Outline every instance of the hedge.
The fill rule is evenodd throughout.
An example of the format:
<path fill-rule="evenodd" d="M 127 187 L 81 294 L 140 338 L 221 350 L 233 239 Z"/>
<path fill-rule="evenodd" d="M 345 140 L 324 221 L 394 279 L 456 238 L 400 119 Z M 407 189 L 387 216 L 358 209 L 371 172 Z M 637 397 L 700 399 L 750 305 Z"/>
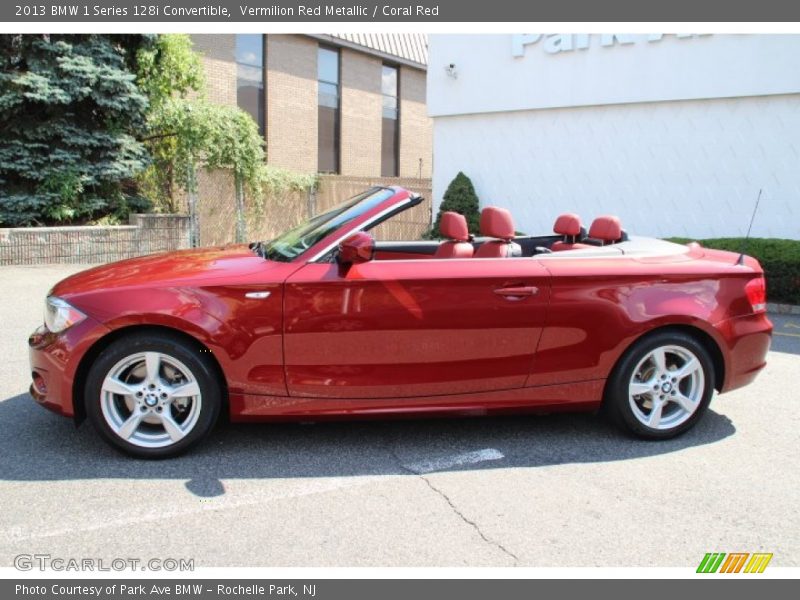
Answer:
<path fill-rule="evenodd" d="M 767 297 L 770 302 L 784 303 L 800 305 L 800 240 L 761 238 L 750 238 L 746 243 L 744 253 L 757 259 L 764 270 L 767 281 Z M 726 250 L 738 253 L 742 252 L 744 242 L 743 238 L 719 238 L 694 240 L 687 238 L 677 238 L 668 238 L 669 241 L 683 244 L 696 241 L 706 248 Z"/>

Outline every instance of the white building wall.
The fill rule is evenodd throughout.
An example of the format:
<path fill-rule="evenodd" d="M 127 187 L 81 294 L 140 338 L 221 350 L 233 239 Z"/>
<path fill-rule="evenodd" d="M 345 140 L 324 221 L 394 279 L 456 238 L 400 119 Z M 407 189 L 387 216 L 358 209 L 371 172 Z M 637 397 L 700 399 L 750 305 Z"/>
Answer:
<path fill-rule="evenodd" d="M 510 36 L 435 36 L 432 40 L 429 76 L 429 108 L 434 117 L 434 199 L 437 203 L 458 170 L 471 176 L 483 205 L 494 204 L 510 208 L 520 230 L 531 233 L 548 232 L 558 213 L 578 211 L 587 225 L 599 214 L 618 214 L 628 232 L 639 235 L 705 237 L 744 235 L 759 188 L 764 188 L 761 204 L 753 229 L 753 236 L 800 238 L 800 93 L 800 40 L 800 36 L 714 36 L 685 40 L 674 39 L 612 47 L 595 46 L 552 57 L 535 44 L 526 48 L 525 64 L 511 54 Z M 603 72 L 617 71 L 612 88 L 599 87 L 592 105 L 592 88 L 582 79 L 589 71 L 593 82 L 603 82 Z M 445 74 L 448 62 L 456 63 L 457 80 Z M 729 60 L 739 65 L 739 81 L 733 81 Z M 540 82 L 535 94 L 524 76 Z M 646 73 L 647 85 L 633 89 Z M 650 71 L 656 61 L 661 81 Z M 696 82 L 721 75 L 719 81 Z"/>
<path fill-rule="evenodd" d="M 641 235 L 703 237 L 739 236 L 745 233 L 759 189 L 764 190 L 752 236 L 800 238 L 800 94 L 733 99 L 688 101 L 510 112 L 435 118 L 433 195 L 439 202 L 449 182 L 461 169 L 472 179 L 482 203 L 509 207 L 520 230 L 530 233 L 548 232 L 561 212 L 578 212 L 587 225 L 597 214 L 619 214 L 627 231 Z"/>

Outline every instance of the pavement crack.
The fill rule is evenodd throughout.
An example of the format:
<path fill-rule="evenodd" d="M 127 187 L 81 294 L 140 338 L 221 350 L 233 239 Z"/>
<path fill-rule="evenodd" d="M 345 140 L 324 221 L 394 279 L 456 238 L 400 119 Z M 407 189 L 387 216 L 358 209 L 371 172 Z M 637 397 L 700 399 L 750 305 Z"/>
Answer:
<path fill-rule="evenodd" d="M 519 558 L 501 543 L 491 538 L 484 533 L 478 523 L 470 519 L 459 509 L 448 495 L 440 488 L 435 485 L 426 475 L 426 474 L 408 467 L 400 458 L 394 446 L 390 444 L 389 450 L 402 471 L 419 477 L 431 490 L 442 498 L 448 505 L 456 516 L 475 531 L 485 543 L 499 550 L 513 560 L 515 567 L 519 562 Z"/>
<path fill-rule="evenodd" d="M 515 565 L 519 563 L 519 558 L 501 543 L 490 538 L 483 532 L 478 524 L 463 514 L 444 491 L 437 487 L 424 475 L 420 473 L 416 473 L 428 486 L 432 490 L 444 499 L 458 517 L 463 521 L 474 529 L 477 533 L 486 543 L 495 547 L 510 557 L 514 560 Z"/>

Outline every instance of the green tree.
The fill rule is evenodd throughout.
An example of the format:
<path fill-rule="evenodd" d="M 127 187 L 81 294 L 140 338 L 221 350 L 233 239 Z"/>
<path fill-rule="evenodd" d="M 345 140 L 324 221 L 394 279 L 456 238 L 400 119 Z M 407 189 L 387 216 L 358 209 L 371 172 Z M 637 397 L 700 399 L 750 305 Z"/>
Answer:
<path fill-rule="evenodd" d="M 147 206 L 146 200 L 139 195 L 133 178 L 148 165 L 148 151 L 136 136 L 145 126 L 148 100 L 137 85 L 133 68 L 136 52 L 153 41 L 147 36 L 79 35 L 0 35 L 0 217 L 0 223 L 8 226 L 88 219 L 101 214 L 111 214 L 123 218 L 132 210 L 141 210 Z"/>
<path fill-rule="evenodd" d="M 479 235 L 480 225 L 480 215 L 479 200 L 471 181 L 463 172 L 459 172 L 449 185 L 443 196 L 443 200 L 431 231 L 429 237 L 438 239 L 441 216 L 444 212 L 452 211 L 463 215 L 466 219 L 470 233 Z"/>
<path fill-rule="evenodd" d="M 175 169 L 178 156 L 183 150 L 178 147 L 182 144 L 181 135 L 188 134 L 194 136 L 185 119 L 181 119 L 181 128 L 176 128 L 169 120 L 178 112 L 177 103 L 184 107 L 191 107 L 190 96 L 200 97 L 204 84 L 203 70 L 200 57 L 193 49 L 191 39 L 186 34 L 167 34 L 156 36 L 152 43 L 142 46 L 136 54 L 137 85 L 148 98 L 149 106 L 146 127 L 141 136 L 149 151 L 152 161 L 149 167 L 139 175 L 138 181 L 143 192 L 164 212 L 177 212 L 176 189 L 185 178 L 185 172 L 176 173 Z M 191 145 L 197 140 L 188 140 L 183 143 Z"/>
<path fill-rule="evenodd" d="M 180 189 L 191 194 L 196 191 L 196 173 L 199 168 L 214 169 L 220 168 L 233 170 L 236 188 L 238 221 L 237 236 L 243 238 L 244 194 L 249 193 L 259 205 L 263 202 L 263 190 L 282 192 L 289 189 L 307 189 L 316 183 L 315 177 L 296 173 L 266 165 L 264 141 L 252 116 L 236 107 L 208 103 L 203 97 L 204 79 L 200 57 L 193 49 L 189 35 L 160 35 L 153 44 L 143 47 L 137 54 L 138 83 L 150 101 L 145 140 L 153 159 L 152 165 L 139 177 L 143 188 L 165 211 L 174 212 L 177 207 L 177 193 Z"/>
<path fill-rule="evenodd" d="M 260 206 L 263 202 L 262 190 L 280 191 L 312 187 L 316 178 L 266 166 L 264 143 L 252 118 L 239 108 L 210 104 L 201 96 L 204 82 L 202 63 L 188 35 L 124 35 L 0 36 L 0 214 L 0 223 L 15 225 L 70 220 L 108 214 L 124 219 L 129 211 L 149 206 L 142 196 L 153 199 L 160 210 L 175 212 L 178 190 L 195 193 L 197 169 L 231 168 L 235 178 L 240 239 L 244 236 L 244 195 L 249 192 Z"/>
<path fill-rule="evenodd" d="M 291 189 L 308 189 L 316 185 L 316 177 L 298 174 L 266 165 L 264 141 L 260 134 L 256 123 L 248 113 L 236 107 L 213 104 L 200 99 L 171 98 L 151 115 L 150 125 L 154 131 L 169 131 L 171 142 L 168 159 L 173 182 L 176 187 L 189 192 L 191 203 L 197 190 L 196 173 L 199 168 L 214 169 L 230 169 L 234 174 L 237 223 L 237 241 L 244 241 L 246 237 L 244 216 L 245 210 L 245 194 L 250 194 L 259 206 L 263 201 L 264 190 L 280 192 Z"/>

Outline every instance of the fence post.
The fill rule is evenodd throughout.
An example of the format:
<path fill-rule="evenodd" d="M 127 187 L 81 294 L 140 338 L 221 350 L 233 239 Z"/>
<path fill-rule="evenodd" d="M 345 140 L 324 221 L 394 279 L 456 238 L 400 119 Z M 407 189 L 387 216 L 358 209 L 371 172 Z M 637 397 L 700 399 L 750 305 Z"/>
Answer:
<path fill-rule="evenodd" d="M 313 218 L 316 214 L 316 187 L 317 186 L 313 185 L 309 187 L 307 194 L 307 218 Z"/>
<path fill-rule="evenodd" d="M 196 173 L 194 166 L 190 163 L 187 168 L 188 188 L 188 199 L 190 219 L 190 247 L 194 248 L 199 246 L 199 221 L 197 211 L 197 196 Z"/>
<path fill-rule="evenodd" d="M 243 243 L 246 238 L 246 227 L 244 209 L 244 189 L 242 177 L 237 172 L 235 175 L 236 225 L 236 239 L 237 243 Z"/>

